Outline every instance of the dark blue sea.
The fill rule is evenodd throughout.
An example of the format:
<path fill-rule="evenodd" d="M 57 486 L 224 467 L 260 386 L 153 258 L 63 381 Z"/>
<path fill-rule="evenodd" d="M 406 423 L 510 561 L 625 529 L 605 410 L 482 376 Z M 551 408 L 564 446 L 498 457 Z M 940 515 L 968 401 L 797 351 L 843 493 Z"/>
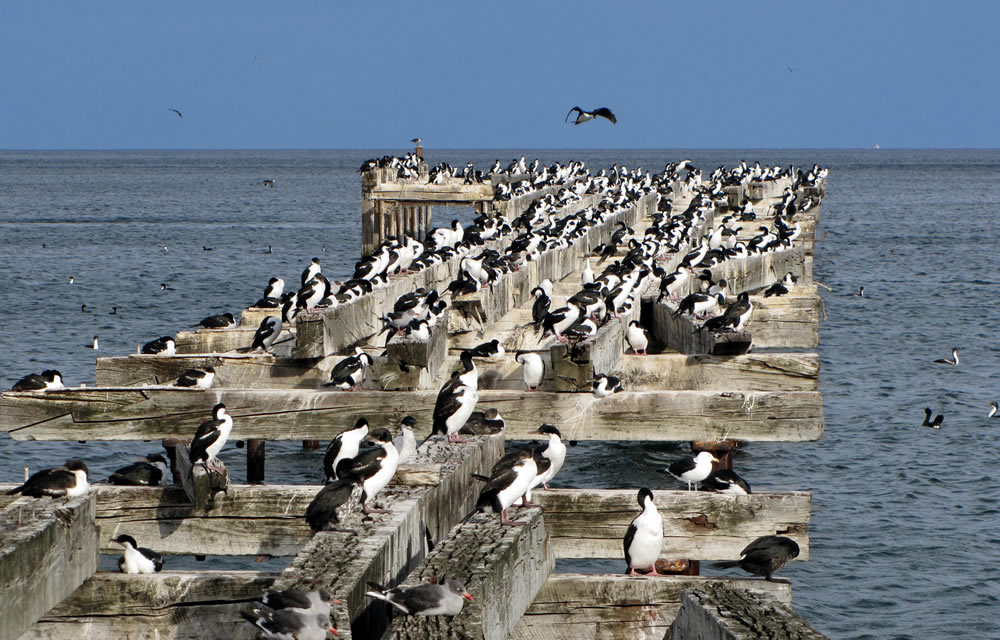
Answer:
<path fill-rule="evenodd" d="M 818 443 L 752 444 L 736 456 L 735 468 L 759 490 L 812 490 L 811 560 L 794 563 L 782 572 L 794 583 L 795 609 L 829 637 L 848 639 L 1000 638 L 1000 474 L 996 470 L 1000 418 L 987 419 L 990 400 L 1000 400 L 998 223 L 1000 219 L 1000 151 L 778 150 L 425 151 L 428 161 L 482 167 L 524 155 L 546 163 L 579 159 L 595 170 L 617 163 L 659 171 L 666 162 L 688 158 L 707 171 L 741 161 L 831 167 L 817 235 L 815 270 L 827 315 L 819 331 L 826 432 Z M 57 367 L 70 385 L 95 382 L 95 352 L 85 347 L 100 335 L 100 356 L 133 353 L 139 343 L 189 327 L 210 314 L 237 312 L 258 298 L 272 275 L 294 281 L 313 255 L 322 258 L 325 273 L 348 275 L 360 250 L 360 163 L 388 151 L 222 151 L 0 152 L 0 297 L 4 310 L 0 344 L 0 387 L 8 388 L 25 373 Z M 678 488 L 658 470 L 686 450 L 686 443 L 627 444 L 592 443 L 572 449 L 557 486 Z M 0 435 L 0 481 L 20 480 L 25 464 L 38 469 L 81 456 L 97 479 L 151 448 L 149 444 L 16 442 Z M 268 444 L 268 480 L 314 483 L 322 452 L 303 452 L 297 443 Z M 920 427 L 925 405 L 946 416 L 940 431 Z M 222 456 L 241 482 L 243 452 L 231 447 Z M 959 348 L 959 367 L 931 364 Z M 624 476 L 610 472 L 624 455 L 633 462 Z M 618 561 L 593 567 L 618 573 L 624 566 Z M 435 222 L 452 218 L 453 211 L 436 210 Z M 263 179 L 276 179 L 276 188 L 264 188 Z M 865 298 L 850 295 L 864 285 Z"/>

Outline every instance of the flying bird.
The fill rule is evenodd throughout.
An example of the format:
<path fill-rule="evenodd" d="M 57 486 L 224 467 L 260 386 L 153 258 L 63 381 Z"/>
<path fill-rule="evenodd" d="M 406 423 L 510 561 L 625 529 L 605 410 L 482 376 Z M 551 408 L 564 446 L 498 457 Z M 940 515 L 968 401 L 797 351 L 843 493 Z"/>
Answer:
<path fill-rule="evenodd" d="M 167 109 L 170 111 L 176 114 L 178 117 L 183 118 L 183 116 L 181 112 L 179 110 L 170 108 L 172 109 Z"/>
<path fill-rule="evenodd" d="M 566 121 L 575 110 L 578 114 L 573 124 L 578 125 L 598 117 L 603 117 L 609 120 L 613 123 L 617 122 L 616 117 L 610 109 L 603 107 L 590 111 L 586 111 L 575 105 L 568 113 L 566 117 Z"/>

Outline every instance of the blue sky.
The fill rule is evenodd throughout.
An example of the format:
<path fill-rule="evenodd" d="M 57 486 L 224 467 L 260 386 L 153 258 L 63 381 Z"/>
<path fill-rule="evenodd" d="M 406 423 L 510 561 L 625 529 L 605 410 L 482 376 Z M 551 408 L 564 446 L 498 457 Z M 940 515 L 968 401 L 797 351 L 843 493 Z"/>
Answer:
<path fill-rule="evenodd" d="M 0 149 L 259 148 L 406 148 L 415 135 L 437 148 L 669 148 L 1000 147 L 999 2 L 878 2 L 514 2 L 187 2 L 12 2 L 5 3 L 0 28 Z M 612 108 L 619 124 L 600 120 L 575 127 L 562 121 L 573 105 Z"/>

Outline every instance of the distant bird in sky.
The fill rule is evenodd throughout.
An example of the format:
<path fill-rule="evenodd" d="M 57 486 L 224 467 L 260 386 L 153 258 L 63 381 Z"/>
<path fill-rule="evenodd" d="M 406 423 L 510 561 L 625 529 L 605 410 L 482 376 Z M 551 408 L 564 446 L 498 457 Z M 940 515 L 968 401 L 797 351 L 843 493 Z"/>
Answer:
<path fill-rule="evenodd" d="M 789 72 L 793 72 L 795 70 L 792 67 L 788 66 L 786 66 Z"/>
<path fill-rule="evenodd" d="M 578 125 L 598 117 L 603 117 L 609 120 L 613 123 L 617 122 L 616 117 L 610 109 L 603 107 L 590 111 L 586 111 L 575 105 L 568 113 L 566 117 L 566 121 L 575 110 L 578 114 L 573 124 Z"/>
<path fill-rule="evenodd" d="M 172 109 L 167 109 L 170 111 L 176 114 L 178 117 L 183 118 L 183 116 L 181 112 L 179 110 L 170 108 Z"/>
<path fill-rule="evenodd" d="M 941 358 L 934 360 L 934 363 L 942 364 L 946 364 L 956 366 L 959 364 L 959 357 L 957 352 L 957 348 L 952 348 L 952 358 Z"/>

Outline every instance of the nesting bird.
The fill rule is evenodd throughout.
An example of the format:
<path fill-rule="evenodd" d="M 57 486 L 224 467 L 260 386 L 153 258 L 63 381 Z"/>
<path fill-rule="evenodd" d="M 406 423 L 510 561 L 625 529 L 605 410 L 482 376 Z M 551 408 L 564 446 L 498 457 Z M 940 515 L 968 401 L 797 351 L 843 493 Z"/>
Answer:
<path fill-rule="evenodd" d="M 180 387 L 194 388 L 204 390 L 211 388 L 216 374 L 214 367 L 210 366 L 198 369 L 196 368 L 186 370 L 181 373 L 174 385 Z"/>
<path fill-rule="evenodd" d="M 38 374 L 29 374 L 23 377 L 16 383 L 12 387 L 11 391 L 52 391 L 65 389 L 60 371 L 55 370 L 46 370 Z"/>
<path fill-rule="evenodd" d="M 171 356 L 176 354 L 176 343 L 173 337 L 169 336 L 164 336 L 145 343 L 141 348 L 141 354 Z"/>
<path fill-rule="evenodd" d="M 616 393 L 624 391 L 621 381 L 618 377 L 605 374 L 598 374 L 592 382 L 593 395 L 598 398 L 604 398 Z"/>
<path fill-rule="evenodd" d="M 158 486 L 167 475 L 168 471 L 167 461 L 162 454 L 153 453 L 138 461 L 117 470 L 109 476 L 109 483 L 117 485 L 144 486 Z"/>
<path fill-rule="evenodd" d="M 163 565 L 162 555 L 148 548 L 138 546 L 136 541 L 133 537 L 126 535 L 120 535 L 111 541 L 122 545 L 125 549 L 123 556 L 118 561 L 119 572 L 129 574 L 151 574 L 162 571 Z"/>
<path fill-rule="evenodd" d="M 6 495 L 14 495 L 19 494 L 30 497 L 75 497 L 85 495 L 89 488 L 88 478 L 89 470 L 84 462 L 77 459 L 68 460 L 62 467 L 42 470 L 32 474 L 24 484 L 8 491 Z"/>
<path fill-rule="evenodd" d="M 233 327 L 236 323 L 233 314 L 228 312 L 222 314 L 210 316 L 203 319 L 197 324 L 191 326 L 207 329 L 223 329 Z"/>

